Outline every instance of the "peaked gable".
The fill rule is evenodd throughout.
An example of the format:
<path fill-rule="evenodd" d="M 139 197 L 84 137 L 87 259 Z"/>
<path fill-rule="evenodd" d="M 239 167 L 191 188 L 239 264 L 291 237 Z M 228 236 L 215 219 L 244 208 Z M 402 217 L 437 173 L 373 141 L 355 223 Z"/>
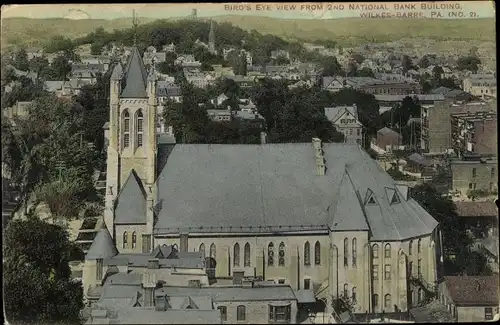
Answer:
<path fill-rule="evenodd" d="M 108 231 L 106 227 L 100 229 L 91 246 L 85 257 L 86 260 L 106 259 L 114 256 L 118 254 L 118 252 Z"/>
<path fill-rule="evenodd" d="M 147 94 L 146 90 L 147 80 L 148 72 L 147 74 L 146 68 L 142 59 L 136 47 L 134 47 L 127 63 L 125 70 L 125 86 L 121 94 L 121 98 L 147 98 Z"/>
<path fill-rule="evenodd" d="M 359 198 L 347 172 L 344 172 L 338 190 L 335 202 L 334 211 L 329 210 L 333 215 L 333 223 L 331 226 L 332 231 L 342 231 L 365 230 L 369 230 L 363 210 L 361 206 Z"/>
<path fill-rule="evenodd" d="M 115 224 L 146 224 L 146 195 L 141 181 L 133 169 L 132 170 L 117 198 L 117 202 L 115 210 Z"/>

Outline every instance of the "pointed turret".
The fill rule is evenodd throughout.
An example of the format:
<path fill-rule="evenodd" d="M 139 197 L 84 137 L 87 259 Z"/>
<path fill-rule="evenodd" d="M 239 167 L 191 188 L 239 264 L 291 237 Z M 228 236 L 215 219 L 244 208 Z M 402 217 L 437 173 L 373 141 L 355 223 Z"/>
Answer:
<path fill-rule="evenodd" d="M 111 80 L 113 80 L 117 81 L 122 79 L 123 75 L 123 71 L 122 67 L 120 63 L 117 63 L 113 70 L 111 77 Z"/>
<path fill-rule="evenodd" d="M 91 246 L 85 257 L 86 260 L 90 260 L 105 259 L 110 258 L 118 254 L 118 252 L 114 244 L 110 234 L 105 226 L 104 228 L 100 229 Z"/>
<path fill-rule="evenodd" d="M 121 95 L 121 98 L 147 98 L 146 88 L 147 78 L 147 72 L 146 68 L 137 48 L 133 47 L 130 55 L 124 72 L 125 74 L 125 86 Z"/>

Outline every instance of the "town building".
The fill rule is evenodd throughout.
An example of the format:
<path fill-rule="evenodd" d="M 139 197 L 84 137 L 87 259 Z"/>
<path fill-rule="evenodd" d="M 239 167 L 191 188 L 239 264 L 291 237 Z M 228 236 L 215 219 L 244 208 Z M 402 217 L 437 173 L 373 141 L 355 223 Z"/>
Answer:
<path fill-rule="evenodd" d="M 335 297 L 345 295 L 356 301 L 355 311 L 361 313 L 407 311 L 416 295 L 418 287 L 435 283 L 441 243 L 437 221 L 412 199 L 407 186 L 397 184 L 357 145 L 323 143 L 317 138 L 311 143 L 279 143 L 252 145 L 167 144 L 158 140 L 156 124 L 157 102 L 156 92 L 157 82 L 154 69 L 147 72 L 136 48 L 124 69 L 118 64 L 111 75 L 109 140 L 107 164 L 105 224 L 118 254 L 151 254 L 155 247 L 177 245 L 182 252 L 199 252 L 205 258 L 208 275 L 217 281 L 242 275 L 247 278 L 259 276 L 266 280 L 287 284 L 296 292 L 304 288 L 313 288 L 316 299 L 326 299 L 327 307 Z M 122 89 L 122 78 L 127 81 Z M 414 263 L 418 268 L 407 268 Z"/>
<path fill-rule="evenodd" d="M 375 142 L 376 146 L 386 151 L 397 150 L 402 144 L 403 140 L 402 135 L 395 131 L 387 127 L 385 127 L 377 131 L 377 134 Z"/>
<path fill-rule="evenodd" d="M 151 65 L 153 62 L 158 63 L 165 62 L 166 58 L 166 51 L 158 52 L 154 46 L 149 46 L 146 50 L 143 55 L 143 58 L 144 64 Z"/>
<path fill-rule="evenodd" d="M 483 112 L 474 113 L 464 112 L 453 114 L 451 114 L 451 121 L 452 143 L 453 147 L 457 153 L 473 153 L 483 155 L 497 155 L 497 146 L 498 142 L 497 129 L 497 112 Z"/>
<path fill-rule="evenodd" d="M 404 95 L 419 94 L 421 93 L 421 88 L 419 84 L 414 82 L 396 81 L 388 80 L 390 81 L 381 80 L 369 77 L 323 77 L 323 89 L 335 92 L 345 88 L 351 88 L 359 91 L 363 91 L 370 94 Z"/>
<path fill-rule="evenodd" d="M 479 191 L 487 193 L 498 191 L 498 162 L 496 157 L 483 157 L 476 155 L 463 155 L 463 159 L 455 159 L 451 160 L 452 182 L 452 190 L 463 195 L 469 195 L 474 191 Z"/>
<path fill-rule="evenodd" d="M 358 115 L 358 111 L 355 104 L 351 106 L 347 106 L 325 107 L 325 114 L 327 118 L 335 127 L 337 131 L 344 134 L 344 142 L 350 144 L 362 144 L 363 136 L 363 126 L 359 120 Z"/>
<path fill-rule="evenodd" d="M 496 86 L 496 75 L 484 75 L 477 74 L 471 75 L 466 77 L 463 81 L 463 90 L 475 96 L 482 97 L 489 97 L 496 98 L 497 89 Z"/>

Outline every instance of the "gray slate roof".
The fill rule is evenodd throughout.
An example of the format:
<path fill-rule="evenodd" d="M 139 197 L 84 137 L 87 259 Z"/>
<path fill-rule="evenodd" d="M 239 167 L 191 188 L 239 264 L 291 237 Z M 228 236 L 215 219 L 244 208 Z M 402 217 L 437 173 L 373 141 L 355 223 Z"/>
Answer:
<path fill-rule="evenodd" d="M 146 223 L 145 213 L 146 209 L 146 194 L 142 186 L 142 184 L 139 178 L 134 171 L 132 171 L 121 190 L 121 191 L 117 198 L 117 204 L 115 210 L 115 224 L 141 224 Z"/>
<path fill-rule="evenodd" d="M 102 228 L 98 233 L 84 259 L 90 260 L 99 259 L 105 259 L 110 258 L 118 254 L 118 252 L 108 231 L 107 228 Z"/>
<path fill-rule="evenodd" d="M 323 144 L 327 170 L 325 176 L 317 176 L 314 148 L 310 143 L 290 144 L 242 145 L 175 145 L 157 181 L 159 200 L 162 204 L 155 227 L 155 233 L 177 233 L 183 231 L 194 233 L 229 231 L 234 232 L 281 232 L 301 230 L 346 230 L 371 229 L 373 240 L 399 240 L 431 233 L 438 223 L 412 199 L 391 205 L 387 188 L 395 192 L 396 185 L 393 179 L 357 145 L 337 144 Z M 362 208 L 369 190 L 374 192 L 374 197 L 379 204 Z"/>
<path fill-rule="evenodd" d="M 325 114 L 328 120 L 334 122 L 343 115 L 345 111 L 347 111 L 351 114 L 357 119 L 358 119 L 358 114 L 357 107 L 355 106 L 336 106 L 334 107 L 326 107 L 324 108 Z"/>
<path fill-rule="evenodd" d="M 125 86 L 121 94 L 121 98 L 147 98 L 146 87 L 148 74 L 145 67 L 144 63 L 136 47 L 134 47 L 127 63 L 125 70 Z"/>

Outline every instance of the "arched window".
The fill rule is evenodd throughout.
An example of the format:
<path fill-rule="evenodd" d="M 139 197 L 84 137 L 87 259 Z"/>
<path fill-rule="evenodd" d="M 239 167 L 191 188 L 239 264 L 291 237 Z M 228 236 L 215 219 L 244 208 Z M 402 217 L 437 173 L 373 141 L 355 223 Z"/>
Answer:
<path fill-rule="evenodd" d="M 200 244 L 199 248 L 199 252 L 202 252 L 202 256 L 205 257 L 205 246 L 203 242 L 202 244 Z"/>
<path fill-rule="evenodd" d="M 378 307 L 379 300 L 378 298 L 378 294 L 373 294 L 372 299 L 372 304 L 374 309 Z"/>
<path fill-rule="evenodd" d="M 245 321 L 246 319 L 246 307 L 244 305 L 240 305 L 238 306 L 237 307 L 237 321 Z"/>
<path fill-rule="evenodd" d="M 386 294 L 384 300 L 384 308 L 386 309 L 391 308 L 391 296 L 390 294 Z"/>
<path fill-rule="evenodd" d="M 306 242 L 304 245 L 304 265 L 309 266 L 310 264 L 310 246 L 309 242 Z"/>
<path fill-rule="evenodd" d="M 320 265 L 321 263 L 321 247 L 319 242 L 318 240 L 315 244 L 315 265 Z"/>
<path fill-rule="evenodd" d="M 240 265 L 240 247 L 238 243 L 237 242 L 234 246 L 233 251 L 233 266 L 235 267 L 239 267 Z"/>
<path fill-rule="evenodd" d="M 268 266 L 274 266 L 274 246 L 272 242 L 268 244 Z"/>
<path fill-rule="evenodd" d="M 356 238 L 353 238 L 352 241 L 352 266 L 355 267 L 356 267 L 357 259 L 357 243 Z"/>
<path fill-rule="evenodd" d="M 128 233 L 125 231 L 123 234 L 123 248 L 127 248 L 128 246 Z"/>
<path fill-rule="evenodd" d="M 346 299 L 348 296 L 348 284 L 346 284 L 348 283 L 344 284 L 343 294 Z"/>
<path fill-rule="evenodd" d="M 391 258 L 391 246 L 390 244 L 386 244 L 384 248 L 384 254 L 385 258 Z"/>
<path fill-rule="evenodd" d="M 409 253 L 407 254 L 412 255 L 412 248 L 413 242 L 414 241 L 410 240 L 409 245 Z"/>
<path fill-rule="evenodd" d="M 353 287 L 352 290 L 352 299 L 355 303 L 356 301 L 356 287 Z"/>
<path fill-rule="evenodd" d="M 124 111 L 123 120 L 123 148 L 128 148 L 130 145 L 130 115 L 127 109 Z"/>
<path fill-rule="evenodd" d="M 348 238 L 345 238 L 344 241 L 344 266 L 347 267 L 348 265 L 348 250 L 349 252 L 348 243 Z"/>
<path fill-rule="evenodd" d="M 282 241 L 279 246 L 279 266 L 285 266 L 285 245 Z"/>
<path fill-rule="evenodd" d="M 250 244 L 248 243 L 246 243 L 244 247 L 244 267 L 250 267 L 251 263 L 250 262 Z"/>
<path fill-rule="evenodd" d="M 420 287 L 418 290 L 418 295 L 417 300 L 419 304 L 422 300 L 422 290 Z"/>
<path fill-rule="evenodd" d="M 132 234 L 132 247 L 133 249 L 137 247 L 136 246 L 137 238 L 135 230 Z"/>
<path fill-rule="evenodd" d="M 212 243 L 210 247 L 210 257 L 214 259 L 216 259 L 216 247 L 214 243 Z"/>
<path fill-rule="evenodd" d="M 142 110 L 140 110 L 137 112 L 136 119 L 136 146 L 137 148 L 142 146 L 143 144 L 143 115 Z"/>
<path fill-rule="evenodd" d="M 375 243 L 372 247 L 372 257 L 373 259 L 377 259 L 378 257 L 379 250 L 379 246 L 376 244 Z"/>
<path fill-rule="evenodd" d="M 417 253 L 420 254 L 421 252 L 421 239 L 418 239 L 417 248 Z"/>

